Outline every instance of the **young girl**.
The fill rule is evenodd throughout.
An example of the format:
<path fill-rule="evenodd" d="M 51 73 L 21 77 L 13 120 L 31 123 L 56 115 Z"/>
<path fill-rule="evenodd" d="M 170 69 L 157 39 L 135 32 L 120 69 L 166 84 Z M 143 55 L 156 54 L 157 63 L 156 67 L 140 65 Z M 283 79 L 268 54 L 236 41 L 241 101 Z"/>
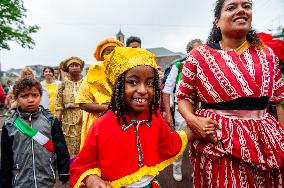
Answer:
<path fill-rule="evenodd" d="M 79 154 L 71 166 L 71 183 L 75 188 L 79 187 L 83 183 L 88 187 L 98 187 L 102 188 L 113 187 L 137 188 L 159 186 L 155 183 L 154 178 L 159 172 L 179 158 L 185 149 L 187 142 L 187 137 L 185 132 L 172 132 L 170 128 L 161 116 L 158 110 L 159 106 L 159 79 L 153 54 L 143 49 L 136 48 L 116 47 L 103 63 L 101 74 L 102 78 L 108 81 L 114 85 L 114 89 L 111 98 L 111 103 L 107 112 L 100 118 L 96 122 L 91 128 L 85 143 Z"/>
<path fill-rule="evenodd" d="M 57 94 L 59 86 L 61 83 L 60 81 L 56 80 L 53 79 L 54 73 L 55 73 L 53 68 L 48 66 L 43 69 L 43 73 L 44 79 L 41 83 L 42 87 L 47 91 L 49 100 L 49 109 L 55 116 L 55 111 Z"/>

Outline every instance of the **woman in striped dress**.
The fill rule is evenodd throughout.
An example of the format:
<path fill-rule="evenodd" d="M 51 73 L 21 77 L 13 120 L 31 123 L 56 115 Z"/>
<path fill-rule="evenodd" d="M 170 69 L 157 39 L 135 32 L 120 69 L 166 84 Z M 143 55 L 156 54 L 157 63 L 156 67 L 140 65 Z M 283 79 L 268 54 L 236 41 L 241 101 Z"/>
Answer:
<path fill-rule="evenodd" d="M 193 133 L 194 139 L 191 145 L 190 156 L 194 169 L 194 176 L 193 181 L 195 187 L 283 187 L 284 179 L 283 163 L 284 155 L 284 130 L 282 126 L 274 117 L 267 113 L 267 104 L 272 103 L 278 103 L 284 99 L 284 83 L 280 74 L 278 58 L 271 49 L 265 45 L 251 28 L 252 12 L 252 2 L 248 0 L 218 0 L 215 9 L 215 22 L 206 45 L 200 47 L 190 52 L 184 65 L 182 81 L 177 92 L 179 103 L 179 109 Z M 203 129 L 207 124 L 216 124 L 216 138 L 206 134 Z M 197 101 L 201 101 L 201 109 L 194 114 L 193 107 Z M 278 117 L 280 121 L 284 117 Z"/>

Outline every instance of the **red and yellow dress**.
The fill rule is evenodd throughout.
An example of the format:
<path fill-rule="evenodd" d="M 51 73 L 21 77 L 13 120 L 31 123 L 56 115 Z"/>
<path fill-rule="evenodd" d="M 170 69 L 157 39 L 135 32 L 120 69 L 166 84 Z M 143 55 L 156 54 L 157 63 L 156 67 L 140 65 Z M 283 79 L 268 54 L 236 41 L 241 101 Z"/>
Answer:
<path fill-rule="evenodd" d="M 201 117 L 209 117 L 217 121 L 220 128 L 217 132 L 218 142 L 214 144 L 199 140 L 195 140 L 191 145 L 190 157 L 194 168 L 194 177 L 193 181 L 195 187 L 284 187 L 284 171 L 279 168 L 283 165 L 284 155 L 284 130 L 274 117 L 266 112 L 266 107 L 268 102 L 279 102 L 284 99 L 284 83 L 282 80 L 278 65 L 278 60 L 270 48 L 266 47 L 259 49 L 252 46 L 239 55 L 235 50 L 226 51 L 215 49 L 207 45 L 205 45 L 192 51 L 189 55 L 184 66 L 182 80 L 177 95 L 179 100 L 185 99 L 194 104 L 198 101 L 205 103 L 208 108 L 202 108 L 196 114 Z M 225 102 L 231 104 L 228 109 L 218 109 L 220 104 L 224 106 Z M 245 107 L 238 108 L 238 101 L 245 101 Z M 259 101 L 262 103 L 251 103 L 251 101 Z M 259 106 L 264 107 L 258 110 Z M 263 103 L 267 97 L 267 101 Z"/>
<path fill-rule="evenodd" d="M 121 120 L 121 126 L 118 122 L 116 116 L 112 111 L 108 111 L 107 113 L 97 120 L 90 130 L 85 143 L 79 154 L 70 168 L 71 183 L 75 188 L 79 187 L 87 176 L 93 174 L 100 176 L 104 181 L 108 181 L 112 187 L 116 188 L 128 185 L 138 181 L 145 176 L 155 176 L 159 174 L 159 172 L 179 158 L 185 150 L 187 143 L 187 137 L 185 132 L 173 132 L 161 116 L 159 112 L 157 116 L 153 115 L 152 121 L 147 124 L 148 114 L 149 113 L 145 112 L 138 116 L 136 120 L 132 120 L 126 116 L 128 124 L 124 126 Z"/>

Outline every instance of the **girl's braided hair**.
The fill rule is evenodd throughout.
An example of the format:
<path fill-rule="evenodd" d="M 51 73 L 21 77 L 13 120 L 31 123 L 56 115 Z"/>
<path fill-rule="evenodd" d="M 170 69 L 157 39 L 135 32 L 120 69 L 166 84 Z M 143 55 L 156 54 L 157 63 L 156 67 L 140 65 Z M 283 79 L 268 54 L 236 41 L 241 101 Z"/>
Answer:
<path fill-rule="evenodd" d="M 120 124 L 121 117 L 122 119 L 124 124 L 127 124 L 125 113 L 126 106 L 125 101 L 125 76 L 126 72 L 125 72 L 119 76 L 115 84 L 111 98 L 111 102 L 108 108 L 110 110 L 116 114 L 118 123 Z M 150 104 L 149 109 L 149 122 L 151 122 L 152 118 L 153 111 L 156 116 L 159 108 L 160 91 L 159 82 L 159 76 L 158 72 L 155 68 L 154 70 L 154 96 L 153 100 Z"/>

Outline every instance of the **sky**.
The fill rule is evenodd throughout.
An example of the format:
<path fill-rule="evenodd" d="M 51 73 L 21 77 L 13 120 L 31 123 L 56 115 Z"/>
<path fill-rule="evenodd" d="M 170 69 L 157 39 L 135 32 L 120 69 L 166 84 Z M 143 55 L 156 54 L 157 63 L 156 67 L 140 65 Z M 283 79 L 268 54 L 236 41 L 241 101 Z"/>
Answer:
<path fill-rule="evenodd" d="M 164 47 L 174 52 L 185 52 L 185 48 L 188 41 L 195 38 L 199 38 L 205 41 L 212 26 L 213 18 L 214 0 L 105 0 L 24 0 L 24 5 L 27 10 L 26 15 L 25 23 L 29 25 L 38 25 L 41 29 L 32 36 L 36 44 L 32 50 L 22 48 L 14 42 L 9 42 L 11 50 L 0 50 L 0 57 L 1 67 L 3 71 L 13 68 L 23 68 L 28 65 L 34 65 L 41 64 L 47 66 L 57 66 L 63 60 L 72 56 L 77 56 L 84 60 L 87 64 L 92 64 L 97 63 L 93 57 L 93 53 L 97 44 L 102 40 L 109 37 L 115 37 L 120 28 L 126 38 L 132 35 L 139 36 L 142 40 L 142 48 L 149 48 Z M 276 32 L 277 27 L 281 26 L 284 27 L 284 0 L 253 0 L 253 20 L 252 25 L 257 31 L 270 32 Z"/>

